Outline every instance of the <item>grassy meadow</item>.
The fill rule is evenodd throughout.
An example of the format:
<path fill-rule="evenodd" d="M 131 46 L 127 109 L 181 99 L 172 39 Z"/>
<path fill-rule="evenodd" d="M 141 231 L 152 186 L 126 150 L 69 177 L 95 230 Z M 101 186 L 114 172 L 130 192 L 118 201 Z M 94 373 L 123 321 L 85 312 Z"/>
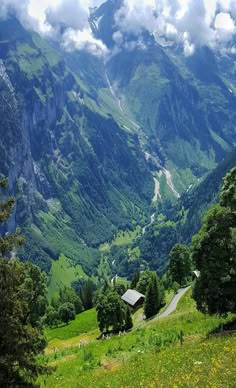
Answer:
<path fill-rule="evenodd" d="M 222 318 L 206 316 L 195 310 L 195 304 L 191 297 L 191 290 L 189 290 L 179 303 L 176 311 L 168 317 L 159 319 L 155 318 L 146 322 L 137 319 L 138 313 L 134 321 L 134 327 L 132 331 L 121 336 L 115 335 L 106 340 L 99 339 L 99 332 L 96 328 L 96 313 L 94 309 L 79 315 L 75 321 L 61 328 L 47 330 L 49 344 L 45 354 L 39 361 L 48 364 L 52 369 L 51 374 L 40 377 L 39 381 L 40 387 L 162 387 L 190 387 L 194 386 L 215 387 L 231 387 L 235 383 L 236 369 L 236 336 L 208 336 L 209 333 L 219 327 L 222 322 L 229 321 L 234 317 L 229 316 L 226 320 Z M 181 331 L 183 335 L 183 342 L 181 346 Z M 54 352 L 56 346 L 58 351 Z"/>
<path fill-rule="evenodd" d="M 48 297 L 50 300 L 52 296 L 56 295 L 61 287 L 66 286 L 70 287 L 72 282 L 80 278 L 87 279 L 87 276 L 82 269 L 81 265 L 72 263 L 72 261 L 65 256 L 66 255 L 61 254 L 58 260 L 53 260 L 49 277 L 50 280 L 48 288 Z"/>

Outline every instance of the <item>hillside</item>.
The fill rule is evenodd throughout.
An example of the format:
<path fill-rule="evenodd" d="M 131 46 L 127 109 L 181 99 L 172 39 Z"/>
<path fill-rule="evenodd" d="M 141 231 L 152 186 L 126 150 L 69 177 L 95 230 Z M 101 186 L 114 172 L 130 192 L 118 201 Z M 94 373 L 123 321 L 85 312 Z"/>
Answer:
<path fill-rule="evenodd" d="M 121 6 L 122 2 L 114 2 L 109 0 L 92 14 L 91 19 L 95 36 L 99 38 L 110 48 L 118 51 L 107 64 L 107 73 L 122 108 L 128 117 L 132 118 L 137 125 L 136 130 L 139 134 L 145 150 L 152 158 L 154 163 L 152 167 L 155 172 L 164 167 L 172 173 L 175 188 L 180 193 L 205 173 L 215 167 L 235 143 L 235 96 L 234 91 L 235 75 L 230 70 L 230 63 L 233 63 L 233 56 L 221 56 L 214 53 L 207 47 L 198 48 L 193 55 L 186 58 L 177 46 L 162 45 L 155 40 L 154 35 L 144 29 L 137 35 L 122 28 L 122 44 L 117 48 L 116 36 L 120 36 L 119 28 L 116 23 L 117 11 Z M 224 62 L 228 62 L 228 72 L 225 68 Z"/>
<path fill-rule="evenodd" d="M 80 388 L 132 388 L 137 387 L 209 388 L 230 388 L 236 386 L 236 111 L 236 0 L 140 0 L 0 0 L 0 387 Z"/>
<path fill-rule="evenodd" d="M 207 334 L 219 326 L 222 321 L 218 318 L 204 316 L 196 311 L 194 303 L 189 292 L 179 303 L 176 311 L 168 317 L 143 323 L 136 323 L 136 327 L 131 332 L 121 336 L 116 335 L 109 340 L 96 340 L 96 335 L 93 328 L 87 328 L 87 333 L 82 333 L 79 324 L 79 317 L 84 315 L 85 320 L 88 312 L 78 315 L 78 332 L 71 330 L 74 323 L 69 324 L 64 330 L 64 334 L 59 334 L 59 329 L 54 329 L 48 332 L 49 339 L 53 338 L 55 332 L 58 340 L 50 340 L 47 354 L 44 358 L 51 366 L 56 367 L 51 376 L 43 376 L 39 381 L 42 386 L 58 387 L 89 386 L 106 386 L 119 387 L 123 384 L 129 387 L 151 384 L 165 385 L 168 379 L 169 384 L 178 386 L 193 381 L 197 384 L 230 384 L 234 381 L 235 366 L 235 336 L 215 337 L 206 338 Z M 184 341 L 182 346 L 178 343 L 181 329 L 184 336 Z M 52 353 L 55 346 L 61 349 L 56 353 Z M 84 344 L 81 348 L 77 347 L 80 341 Z"/>
<path fill-rule="evenodd" d="M 137 245 L 140 250 L 140 257 L 152 267 L 162 273 L 166 269 L 168 255 L 174 244 L 179 243 L 190 243 L 193 235 L 197 233 L 200 228 L 203 215 L 210 206 L 218 201 L 218 197 L 222 182 L 223 177 L 236 165 L 236 151 L 234 150 L 226 156 L 225 160 L 221 163 L 210 173 L 196 185 L 195 185 L 185 192 L 177 202 L 173 203 L 169 201 L 163 201 L 159 202 L 155 216 L 155 220 L 153 224 L 147 228 L 145 234 L 141 236 L 133 245 L 133 250 Z"/>
<path fill-rule="evenodd" d="M 91 29 L 92 41 L 104 48 L 107 54 L 99 55 L 88 45 L 65 48 L 64 42 L 43 34 L 39 34 L 12 13 L 0 20 L 0 111 L 2 119 L 0 126 L 1 174 L 9 177 L 9 193 L 16 195 L 17 203 L 12 219 L 3 231 L 14 230 L 18 224 L 26 238 L 26 245 L 19 253 L 20 259 L 33 261 L 49 273 L 53 259 L 57 260 L 64 255 L 74 267 L 80 265 L 86 276 L 96 276 L 104 255 L 99 248 L 102 243 L 112 243 L 120 232 L 134 231 L 147 225 L 161 199 L 164 204 L 152 228 L 146 228 L 145 238 L 140 238 L 138 244 L 131 246 L 130 257 L 118 247 L 113 247 L 109 259 L 118 263 L 118 273 L 125 277 L 129 276 L 137 266 L 141 251 L 142 264 L 163 271 L 166 265 L 167 254 L 175 240 L 188 241 L 199 226 L 204 205 L 196 203 L 195 194 L 186 190 L 195 185 L 222 161 L 235 144 L 235 91 L 234 52 L 225 51 L 221 54 L 209 46 L 198 46 L 192 56 L 185 56 L 179 44 L 164 45 L 146 28 L 142 27 L 139 34 L 122 29 L 117 22 L 117 16 L 124 2 L 109 0 L 97 7 L 90 8 L 86 28 Z M 211 203 L 212 190 L 209 186 L 208 198 L 204 199 L 203 193 L 196 194 L 200 202 Z M 69 27 L 59 23 L 57 34 L 65 38 L 62 32 Z M 119 32 L 123 42 L 119 44 Z"/>
<path fill-rule="evenodd" d="M 9 176 L 10 187 L 18 198 L 16 210 L 12 224 L 12 229 L 16 225 L 22 226 L 27 243 L 20 256 L 34 261 L 45 269 L 50 269 L 50 259 L 57 259 L 62 252 L 69 258 L 81 264 L 86 272 L 90 273 L 96 267 L 99 260 L 99 252 L 95 249 L 100 243 L 110 239 L 118 228 L 130 227 L 145 216 L 145 210 L 150 202 L 153 190 L 153 179 L 147 168 L 145 159 L 136 136 L 121 129 L 114 119 L 101 110 L 97 100 L 92 96 L 92 92 L 77 76 L 68 69 L 60 53 L 53 49 L 35 33 L 29 33 L 15 20 L 0 22 L 0 58 L 2 58 L 2 82 L 6 91 L 2 90 L 13 102 L 10 106 L 11 124 L 6 113 L 1 124 L 1 131 L 8 134 L 1 137 L 2 156 L 6 166 L 1 169 L 1 173 Z M 15 137 L 16 126 L 18 135 L 15 141 Z"/>

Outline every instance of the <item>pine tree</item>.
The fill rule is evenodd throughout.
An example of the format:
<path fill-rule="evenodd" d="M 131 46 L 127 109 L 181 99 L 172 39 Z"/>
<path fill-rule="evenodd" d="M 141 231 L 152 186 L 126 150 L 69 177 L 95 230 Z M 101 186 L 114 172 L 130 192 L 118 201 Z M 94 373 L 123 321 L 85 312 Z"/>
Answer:
<path fill-rule="evenodd" d="M 85 310 L 91 309 L 93 306 L 93 284 L 91 280 L 89 279 L 85 281 L 85 285 L 82 291 L 82 299 L 83 305 Z"/>
<path fill-rule="evenodd" d="M 140 272 L 135 272 L 132 279 L 130 287 L 132 289 L 136 289 L 136 287 L 139 281 L 140 277 Z"/>
<path fill-rule="evenodd" d="M 144 312 L 147 319 L 155 315 L 159 310 L 161 305 L 161 301 L 160 286 L 156 273 L 152 273 L 152 277 L 150 279 L 145 297 Z"/>
<path fill-rule="evenodd" d="M 131 313 L 129 306 L 127 304 L 125 314 L 125 330 L 129 330 L 132 329 L 133 325 Z"/>
<path fill-rule="evenodd" d="M 33 383 L 42 369 L 38 366 L 37 359 L 37 355 L 42 352 L 46 344 L 46 340 L 43 334 L 42 325 L 42 318 L 45 312 L 47 304 L 46 295 L 46 277 L 41 272 L 39 268 L 30 263 L 23 264 L 16 260 L 10 260 L 4 257 L 6 254 L 11 252 L 14 246 L 23 244 L 23 239 L 17 230 L 16 232 L 0 237 L 0 386 L 25 386 L 28 384 Z M 0 222 L 6 222 L 10 215 L 15 201 L 11 198 L 3 201 L 0 205 Z M 0 188 L 7 188 L 7 182 L 5 179 L 0 181 Z"/>

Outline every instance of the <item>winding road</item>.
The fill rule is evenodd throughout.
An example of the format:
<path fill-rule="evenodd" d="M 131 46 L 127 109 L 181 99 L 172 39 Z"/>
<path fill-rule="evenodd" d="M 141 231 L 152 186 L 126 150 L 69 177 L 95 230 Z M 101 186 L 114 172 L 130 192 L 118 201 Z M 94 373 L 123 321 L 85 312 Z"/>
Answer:
<path fill-rule="evenodd" d="M 181 298 L 187 291 L 191 286 L 187 286 L 189 287 L 181 288 L 179 289 L 177 293 L 176 293 L 167 307 L 162 313 L 155 318 L 153 319 L 158 319 L 163 318 L 168 316 L 173 312 L 176 310 L 177 306 L 178 303 Z"/>

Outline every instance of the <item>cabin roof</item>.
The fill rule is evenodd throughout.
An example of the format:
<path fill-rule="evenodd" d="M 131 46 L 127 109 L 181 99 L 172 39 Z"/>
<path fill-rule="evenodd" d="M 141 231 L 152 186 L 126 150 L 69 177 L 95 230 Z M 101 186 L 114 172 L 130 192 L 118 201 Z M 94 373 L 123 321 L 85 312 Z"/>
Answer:
<path fill-rule="evenodd" d="M 122 297 L 122 300 L 129 304 L 129 305 L 133 306 L 138 302 L 140 298 L 145 298 L 145 296 L 137 291 L 136 290 L 128 289 Z"/>
<path fill-rule="evenodd" d="M 197 278 L 201 277 L 200 276 L 200 271 L 196 270 L 195 270 L 191 272 L 193 272 L 193 273 L 196 277 Z"/>

